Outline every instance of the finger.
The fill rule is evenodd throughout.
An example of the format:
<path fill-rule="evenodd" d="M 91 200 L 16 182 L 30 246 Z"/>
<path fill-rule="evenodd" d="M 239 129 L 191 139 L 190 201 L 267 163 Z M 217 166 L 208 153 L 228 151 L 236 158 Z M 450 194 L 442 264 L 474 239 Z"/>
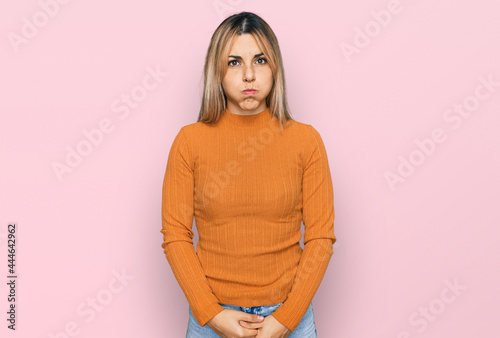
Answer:
<path fill-rule="evenodd" d="M 262 322 L 260 323 L 248 322 L 241 320 L 239 322 L 242 327 L 249 329 L 258 329 L 264 326 L 264 323 Z"/>
<path fill-rule="evenodd" d="M 247 322 L 251 322 L 258 323 L 262 322 L 264 319 L 264 317 L 259 315 L 253 314 L 245 314 L 241 319 Z"/>

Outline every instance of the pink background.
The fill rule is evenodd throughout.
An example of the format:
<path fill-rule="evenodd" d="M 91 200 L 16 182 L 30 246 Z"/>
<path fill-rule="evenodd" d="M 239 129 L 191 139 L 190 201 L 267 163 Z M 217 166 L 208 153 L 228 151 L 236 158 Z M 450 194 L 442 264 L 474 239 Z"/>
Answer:
<path fill-rule="evenodd" d="M 336 214 L 334 255 L 313 303 L 319 337 L 349 338 L 470 337 L 499 337 L 499 188 L 500 26 L 498 1 L 296 1 L 202 0 L 192 1 L 61 1 L 58 9 L 55 0 L 30 1 L 20 0 L 0 3 L 0 111 L 1 187 L 0 191 L 1 337 L 185 337 L 189 307 L 161 249 L 161 191 L 169 148 L 180 127 L 196 121 L 200 100 L 203 60 L 212 32 L 227 15 L 246 10 L 260 14 L 276 32 L 283 55 L 291 110 L 294 119 L 312 125 L 320 132 L 327 148 L 334 185 Z M 6 235 L 8 222 L 17 222 L 17 333 L 7 329 L 7 254 Z M 66 164 L 67 153 L 79 145 L 88 154 L 58 179 L 52 163 Z M 88 149 L 83 132 L 98 128 L 108 122 L 107 133 Z M 157 67 L 162 74 L 154 88 L 144 89 L 143 79 Z M 122 97 L 133 94 L 133 105 L 126 113 Z M 391 186 L 385 178 L 389 172 L 401 179 Z M 481 83 L 490 79 L 489 89 Z"/>

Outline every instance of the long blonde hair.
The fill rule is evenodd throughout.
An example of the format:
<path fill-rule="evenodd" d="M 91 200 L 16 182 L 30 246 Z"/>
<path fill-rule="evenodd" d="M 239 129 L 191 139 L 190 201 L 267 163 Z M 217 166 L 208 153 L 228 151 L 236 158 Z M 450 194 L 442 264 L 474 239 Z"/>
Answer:
<path fill-rule="evenodd" d="M 203 73 L 204 79 L 204 85 L 201 106 L 197 121 L 210 124 L 217 122 L 224 112 L 227 106 L 227 99 L 222 86 L 222 81 L 228 66 L 227 62 L 233 41 L 237 35 L 251 34 L 266 57 L 271 68 L 273 76 L 273 86 L 266 100 L 266 104 L 272 115 L 278 118 L 281 128 L 289 120 L 293 120 L 289 112 L 286 93 L 284 69 L 278 41 L 270 26 L 259 16 L 250 12 L 240 12 L 225 19 L 217 28 L 213 34 L 207 51 Z"/>

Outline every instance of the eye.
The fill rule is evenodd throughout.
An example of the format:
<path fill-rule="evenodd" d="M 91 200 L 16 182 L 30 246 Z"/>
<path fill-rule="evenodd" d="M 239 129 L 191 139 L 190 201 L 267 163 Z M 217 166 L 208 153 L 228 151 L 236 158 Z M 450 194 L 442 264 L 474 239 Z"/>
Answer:
<path fill-rule="evenodd" d="M 267 59 L 265 58 L 260 58 L 256 61 L 262 60 L 266 62 L 262 63 L 259 64 L 263 64 L 267 63 Z"/>
<path fill-rule="evenodd" d="M 257 63 L 261 65 L 263 65 L 267 63 L 267 59 L 263 57 L 262 57 L 258 59 L 257 58 Z M 232 62 L 234 62 L 238 63 L 240 61 L 236 60 L 232 60 L 228 62 L 228 65 L 231 66 L 235 66 L 238 65 Z M 265 62 L 260 62 L 258 61 L 262 61 L 261 60 Z"/>

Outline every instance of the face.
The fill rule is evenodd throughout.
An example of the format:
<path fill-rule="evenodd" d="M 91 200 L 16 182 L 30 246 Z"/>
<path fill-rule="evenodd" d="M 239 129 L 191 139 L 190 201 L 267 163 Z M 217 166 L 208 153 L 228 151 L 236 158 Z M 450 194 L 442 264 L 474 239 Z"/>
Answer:
<path fill-rule="evenodd" d="M 227 98 L 227 108 L 231 113 L 244 115 L 260 113 L 267 108 L 266 99 L 273 85 L 273 78 L 271 68 L 267 61 L 267 58 L 259 48 L 254 37 L 250 34 L 236 35 L 229 54 L 227 70 L 222 82 L 222 86 Z M 243 92 L 247 89 L 253 89 L 253 92 Z"/>

